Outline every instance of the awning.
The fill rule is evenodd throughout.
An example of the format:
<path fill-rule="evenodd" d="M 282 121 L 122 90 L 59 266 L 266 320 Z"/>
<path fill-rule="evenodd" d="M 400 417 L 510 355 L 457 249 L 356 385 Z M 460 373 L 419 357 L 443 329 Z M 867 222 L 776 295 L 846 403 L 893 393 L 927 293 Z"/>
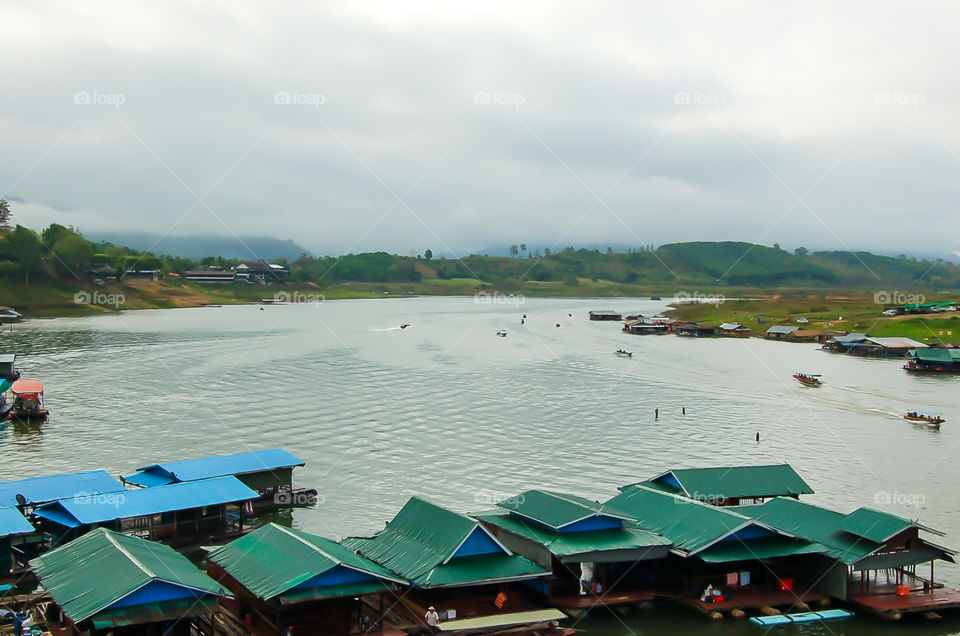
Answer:
<path fill-rule="evenodd" d="M 865 557 L 854 564 L 854 571 L 889 569 L 904 567 L 937 560 L 942 560 L 950 562 L 954 562 L 953 558 L 943 550 L 930 546 L 900 552 L 873 554 Z"/>

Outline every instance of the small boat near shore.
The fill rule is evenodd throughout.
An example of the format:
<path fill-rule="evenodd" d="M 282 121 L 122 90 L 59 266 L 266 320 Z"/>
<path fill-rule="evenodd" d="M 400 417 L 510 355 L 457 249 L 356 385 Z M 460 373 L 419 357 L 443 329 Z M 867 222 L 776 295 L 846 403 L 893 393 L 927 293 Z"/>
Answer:
<path fill-rule="evenodd" d="M 633 353 L 620 349 L 619 349 L 613 353 L 619 357 L 628 358 L 632 358 Z"/>
<path fill-rule="evenodd" d="M 904 415 L 904 419 L 912 422 L 924 424 L 929 427 L 939 429 L 941 425 L 945 420 L 940 413 L 922 410 L 914 410 L 908 412 Z"/>
<path fill-rule="evenodd" d="M 797 372 L 792 377 L 804 385 L 810 387 L 820 387 L 823 381 L 820 380 L 821 374 L 810 374 Z"/>
<path fill-rule="evenodd" d="M 38 380 L 24 379 L 12 383 L 10 390 L 14 397 L 13 402 L 6 418 L 10 420 L 29 421 L 46 420 L 50 412 L 43 405 L 44 391 L 43 386 Z"/>

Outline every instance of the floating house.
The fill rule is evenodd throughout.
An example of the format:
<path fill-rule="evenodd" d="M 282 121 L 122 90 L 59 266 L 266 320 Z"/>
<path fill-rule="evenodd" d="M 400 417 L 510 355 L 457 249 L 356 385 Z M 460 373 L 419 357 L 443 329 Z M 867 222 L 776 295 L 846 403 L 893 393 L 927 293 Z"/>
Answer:
<path fill-rule="evenodd" d="M 234 598 L 221 601 L 226 615 L 245 630 L 257 636 L 282 635 L 291 627 L 294 633 L 340 634 L 381 632 L 387 607 L 395 602 L 395 592 L 405 581 L 386 569 L 332 540 L 271 523 L 209 553 L 207 563 L 207 573 L 231 591 Z"/>
<path fill-rule="evenodd" d="M 4 306 L 0 306 L 0 324 L 13 323 L 22 322 L 23 318 L 21 314 L 11 307 Z"/>
<path fill-rule="evenodd" d="M 543 614 L 529 611 L 542 603 L 542 596 L 547 593 L 550 570 L 510 550 L 478 521 L 438 506 L 418 497 L 412 497 L 382 531 L 371 537 L 349 537 L 340 543 L 384 567 L 409 583 L 412 589 L 402 596 L 394 609 L 413 627 L 425 627 L 423 616 L 430 605 L 434 605 L 448 627 L 463 619 L 503 615 L 504 622 L 485 625 L 491 632 L 506 625 L 536 624 L 543 621 Z M 531 603 L 532 594 L 539 602 Z"/>
<path fill-rule="evenodd" d="M 641 528 L 660 534 L 671 541 L 670 556 L 660 564 L 659 595 L 670 597 L 705 614 L 724 611 L 768 607 L 791 607 L 828 598 L 826 592 L 815 589 L 818 580 L 832 563 L 827 560 L 811 562 L 810 557 L 825 551 L 823 547 L 729 508 L 710 505 L 691 498 L 638 484 L 624 487 L 621 493 L 605 503 L 605 508 L 622 512 L 636 521 Z"/>
<path fill-rule="evenodd" d="M 10 381 L 14 381 L 20 378 L 20 374 L 15 366 L 16 354 L 0 354 L 0 379 Z"/>
<path fill-rule="evenodd" d="M 35 533 L 35 529 L 16 507 L 0 507 L 0 578 L 10 574 L 13 570 L 17 560 L 14 555 L 14 542 L 24 537 Z"/>
<path fill-rule="evenodd" d="M 76 497 L 97 497 L 112 493 L 121 493 L 125 491 L 124 485 L 104 470 L 97 470 L 28 478 L 0 482 L 0 507 L 13 509 L 23 516 L 30 517 L 32 512 L 36 507 L 63 499 L 72 499 Z M 28 561 L 38 555 L 43 548 L 42 536 L 31 526 L 30 532 L 10 536 L 10 551 L 0 543 L 0 548 L 4 555 L 12 553 L 11 569 L 18 571 L 26 569 Z M 3 571 L 9 571 L 10 567 L 2 567 Z M 0 564 L 4 557 L 0 555 Z"/>
<path fill-rule="evenodd" d="M 903 368 L 908 371 L 914 372 L 945 373 L 960 373 L 960 349 L 922 348 L 909 350 L 907 354 L 908 362 Z"/>
<path fill-rule="evenodd" d="M 245 514 L 244 503 L 256 499 L 259 495 L 239 481 L 236 477 L 229 476 L 97 495 L 83 494 L 70 499 L 62 499 L 36 508 L 33 513 L 46 539 L 55 545 L 82 535 L 99 526 L 120 532 L 179 546 L 209 539 L 235 536 L 242 533 Z"/>
<path fill-rule="evenodd" d="M 765 333 L 765 338 L 772 340 L 784 340 L 793 333 L 799 331 L 801 328 L 794 326 L 772 326 L 767 329 Z"/>
<path fill-rule="evenodd" d="M 637 319 L 635 320 L 626 322 L 623 331 L 635 335 L 662 335 L 668 333 L 670 329 L 668 324 L 664 322 L 654 322 L 644 319 Z"/>
<path fill-rule="evenodd" d="M 590 311 L 588 314 L 590 320 L 597 321 L 620 321 L 622 318 L 621 314 L 612 310 L 602 310 L 600 311 Z"/>
<path fill-rule="evenodd" d="M 767 499 L 780 496 L 797 498 L 801 495 L 815 493 L 811 488 L 789 464 L 672 469 L 639 484 L 670 493 L 677 494 L 709 504 L 720 506 L 761 503 Z"/>
<path fill-rule="evenodd" d="M 956 552 L 932 543 L 919 535 L 920 531 L 943 536 L 940 532 L 910 520 L 869 508 L 861 508 L 847 515 L 835 511 L 786 498 L 775 498 L 761 505 L 736 507 L 737 512 L 823 547 L 822 554 L 832 560 L 832 565 L 824 571 L 818 587 L 834 597 L 886 618 L 897 619 L 904 613 L 923 612 L 960 607 L 960 591 L 944 587 L 934 579 L 934 563 L 938 560 L 953 563 Z M 925 578 L 919 570 L 919 566 L 929 566 L 929 577 Z"/>
<path fill-rule="evenodd" d="M 716 328 L 716 334 L 718 335 L 730 337 L 748 337 L 752 334 L 750 329 L 738 323 L 723 323 Z"/>
<path fill-rule="evenodd" d="M 227 594 L 226 590 L 192 564 L 188 559 L 167 546 L 100 528 L 31 561 L 30 565 L 53 600 L 46 612 L 48 630 L 55 636 L 90 634 L 168 634 L 172 636 L 195 634 L 193 621 L 198 617 L 212 613 L 217 606 L 219 597 Z"/>
<path fill-rule="evenodd" d="M 712 325 L 702 324 L 691 322 L 678 321 L 671 325 L 671 330 L 679 336 L 702 337 L 707 337 L 715 335 L 716 327 Z"/>
<path fill-rule="evenodd" d="M 315 489 L 295 489 L 293 482 L 293 468 L 305 466 L 305 462 L 281 448 L 275 448 L 249 452 L 156 464 L 139 468 L 136 473 L 120 478 L 127 484 L 142 487 L 151 487 L 230 476 L 234 476 L 249 488 L 256 491 L 260 496 L 252 503 L 255 514 L 278 507 L 312 503 L 317 494 Z"/>
<path fill-rule="evenodd" d="M 856 355 L 872 357 L 905 357 L 909 351 L 916 349 L 927 349 L 928 345 L 909 338 L 901 337 L 872 337 L 865 333 L 852 333 L 845 336 L 840 336 L 827 340 L 823 348 L 832 352 L 845 353 Z"/>
<path fill-rule="evenodd" d="M 608 510 L 599 503 L 572 495 L 540 490 L 530 490 L 499 503 L 499 509 L 474 515 L 503 545 L 554 572 L 547 591 L 548 603 L 570 614 L 577 614 L 596 606 L 634 604 L 652 600 L 655 595 L 657 563 L 668 554 L 672 542 L 663 536 L 643 529 L 625 514 Z M 591 584 L 586 590 L 580 580 L 590 580 Z"/>

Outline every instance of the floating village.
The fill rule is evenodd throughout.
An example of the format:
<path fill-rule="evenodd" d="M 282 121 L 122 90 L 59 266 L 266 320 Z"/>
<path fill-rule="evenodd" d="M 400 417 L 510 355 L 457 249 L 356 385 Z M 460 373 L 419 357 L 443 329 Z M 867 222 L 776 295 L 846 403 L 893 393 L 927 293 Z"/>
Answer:
<path fill-rule="evenodd" d="M 197 636 L 473 634 L 572 635 L 580 618 L 590 612 L 609 611 L 624 615 L 672 604 L 713 621 L 742 621 L 764 627 L 844 619 L 860 613 L 882 621 L 931 621 L 960 608 L 960 592 L 937 580 L 937 563 L 955 563 L 956 551 L 937 542 L 945 534 L 918 521 L 867 507 L 840 511 L 807 502 L 814 489 L 788 464 L 669 468 L 618 488 L 604 502 L 549 489 L 520 491 L 485 510 L 453 510 L 414 495 L 372 536 L 322 537 L 263 518 L 281 508 L 314 507 L 318 500 L 317 485 L 296 484 L 293 473 L 306 462 L 280 447 L 225 455 L 183 459 L 145 458 L 145 465 L 117 478 L 103 470 L 21 478 L 0 483 L 0 633 L 70 635 L 93 634 L 177 634 Z M 867 355 L 902 349 L 908 372 L 939 372 L 960 362 L 954 351 L 860 334 L 833 334 L 817 340 L 828 350 Z M 0 383 L 15 396 L 2 410 L 12 420 L 46 420 L 41 383 L 19 378 L 15 355 L 0 356 Z M 630 333 L 744 337 L 741 325 L 709 326 L 633 316 L 622 328 Z M 767 331 L 770 339 L 796 339 L 799 328 Z M 793 377 L 812 388 L 821 385 L 820 375 L 799 373 Z M 621 314 L 590 311 L 590 320 L 623 320 Z"/>
<path fill-rule="evenodd" d="M 0 558 L 3 562 L 2 607 L 24 633 L 75 634 L 392 634 L 573 634 L 565 625 L 600 607 L 625 614 L 666 602 L 681 605 L 712 620 L 747 620 L 763 626 L 845 618 L 859 612 L 894 621 L 916 614 L 928 621 L 960 606 L 960 592 L 936 581 L 936 562 L 954 563 L 956 552 L 935 542 L 942 533 L 919 522 L 869 508 L 840 512 L 802 501 L 814 491 L 789 464 L 671 469 L 629 485 L 602 503 L 568 493 L 534 490 L 518 493 L 488 510 L 456 512 L 414 495 L 377 534 L 337 540 L 258 520 L 257 516 L 280 507 L 310 506 L 318 491 L 294 485 L 293 472 L 305 463 L 281 448 L 153 464 L 118 479 L 101 470 L 0 482 Z"/>

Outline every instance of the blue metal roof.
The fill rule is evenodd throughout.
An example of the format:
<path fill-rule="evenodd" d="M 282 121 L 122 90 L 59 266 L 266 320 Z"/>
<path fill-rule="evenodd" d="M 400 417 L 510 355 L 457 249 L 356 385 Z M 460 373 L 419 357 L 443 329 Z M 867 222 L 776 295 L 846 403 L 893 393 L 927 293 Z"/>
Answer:
<path fill-rule="evenodd" d="M 18 506 L 17 495 L 22 495 L 28 504 L 38 504 L 85 495 L 123 491 L 125 486 L 104 470 L 92 471 L 22 479 L 4 482 L 0 482 L 0 507 Z"/>
<path fill-rule="evenodd" d="M 305 462 L 281 448 L 269 449 L 235 454 L 164 463 L 138 468 L 136 473 L 123 479 L 135 485 L 150 487 L 178 482 L 184 482 L 231 475 L 240 475 L 303 466 Z"/>
<path fill-rule="evenodd" d="M 72 527 L 123 519 L 255 499 L 260 495 L 232 476 L 194 481 L 96 496 L 86 496 L 54 502 L 35 510 L 34 514 L 67 527 Z"/>
<path fill-rule="evenodd" d="M 36 530 L 33 527 L 23 516 L 17 508 L 9 507 L 0 508 L 0 537 L 5 537 L 13 535 L 30 534 Z"/>

